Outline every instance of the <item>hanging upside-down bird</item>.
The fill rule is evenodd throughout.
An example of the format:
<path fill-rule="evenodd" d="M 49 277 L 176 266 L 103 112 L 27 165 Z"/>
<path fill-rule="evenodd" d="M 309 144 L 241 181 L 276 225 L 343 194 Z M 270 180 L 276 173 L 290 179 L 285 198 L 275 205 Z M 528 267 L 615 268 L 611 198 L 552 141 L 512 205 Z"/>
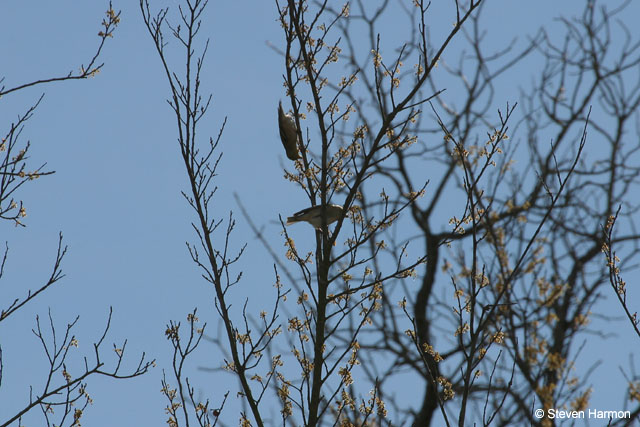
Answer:
<path fill-rule="evenodd" d="M 280 137 L 288 158 L 294 161 L 300 158 L 300 155 L 298 151 L 298 138 L 297 129 L 293 117 L 289 114 L 284 113 L 281 102 L 280 101 L 278 109 L 278 121 Z"/>
<path fill-rule="evenodd" d="M 303 221 L 307 222 L 317 229 L 321 229 L 322 225 L 322 207 L 318 205 L 307 208 L 295 213 L 293 216 L 287 218 L 287 225 L 290 225 L 294 223 Z M 338 220 L 343 210 L 342 206 L 330 204 L 325 207 L 327 225 L 328 225 Z"/>

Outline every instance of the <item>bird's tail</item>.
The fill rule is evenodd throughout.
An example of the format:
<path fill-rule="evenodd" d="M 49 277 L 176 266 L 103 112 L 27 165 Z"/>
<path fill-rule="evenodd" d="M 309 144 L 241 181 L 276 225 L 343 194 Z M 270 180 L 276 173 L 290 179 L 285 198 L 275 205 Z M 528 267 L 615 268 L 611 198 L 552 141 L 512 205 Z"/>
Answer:
<path fill-rule="evenodd" d="M 297 218 L 293 217 L 288 217 L 287 220 L 286 225 L 290 225 L 294 223 L 299 222 L 299 220 Z"/>

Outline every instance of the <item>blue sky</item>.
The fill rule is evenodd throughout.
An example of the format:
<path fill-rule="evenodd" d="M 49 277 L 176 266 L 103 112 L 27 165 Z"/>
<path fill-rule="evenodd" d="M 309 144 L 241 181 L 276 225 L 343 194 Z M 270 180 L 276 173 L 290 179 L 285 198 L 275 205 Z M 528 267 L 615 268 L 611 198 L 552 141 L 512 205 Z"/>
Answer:
<path fill-rule="evenodd" d="M 0 241 L 9 243 L 9 258 L 0 290 L 2 306 L 42 283 L 50 272 L 60 231 L 70 249 L 63 265 L 66 278 L 4 323 L 0 329 L 5 369 L 0 394 L 0 421 L 6 407 L 14 407 L 28 398 L 28 384 L 38 385 L 42 375 L 29 367 L 41 365 L 43 355 L 30 331 L 35 325 L 35 314 L 45 317 L 49 307 L 60 328 L 80 315 L 76 334 L 80 342 L 79 354 L 91 353 L 91 342 L 98 338 L 111 305 L 115 312 L 107 344 L 127 339 L 131 362 L 144 350 L 160 365 L 142 378 L 121 382 L 99 379 L 90 383 L 89 391 L 96 403 L 85 414 L 85 426 L 160 425 L 166 420 L 160 388 L 161 368 L 169 368 L 170 347 L 164 336 L 164 327 L 170 319 L 182 320 L 196 306 L 212 332 L 218 329 L 211 288 L 200 277 L 187 252 L 184 241 L 194 241 L 190 223 L 192 216 L 179 191 L 188 188 L 176 141 L 175 120 L 167 103 L 168 88 L 156 53 L 142 21 L 136 1 L 114 2 L 113 9 L 122 10 L 121 23 L 100 59 L 106 64 L 94 79 L 34 87 L 0 99 L 0 124 L 2 131 L 45 92 L 44 99 L 21 136 L 31 142 L 32 165 L 44 162 L 57 173 L 33 182 L 19 193 L 27 208 L 26 228 L 0 223 Z M 222 143 L 224 157 L 219 170 L 218 216 L 226 217 L 232 208 L 238 220 L 236 244 L 249 243 L 243 262 L 243 286 L 235 297 L 272 295 L 272 263 L 242 218 L 232 195 L 237 192 L 271 239 L 282 241 L 276 220 L 308 205 L 304 194 L 282 178 L 285 159 L 276 130 L 275 107 L 284 94 L 281 80 L 283 61 L 266 43 L 284 44 L 274 2 L 256 0 L 245 2 L 210 2 L 201 33 L 211 39 L 203 87 L 213 94 L 213 104 L 199 134 L 216 136 L 224 115 L 229 119 Z M 0 76 L 7 87 L 49 76 L 64 74 L 87 63 L 99 41 L 97 34 L 108 2 L 58 1 L 54 2 L 4 2 L 0 8 L 4 23 L 0 28 Z M 488 43 L 533 33 L 541 24 L 555 29 L 554 16 L 571 11 L 573 2 L 551 2 L 488 1 L 495 21 L 488 29 Z M 594 400 L 605 403 L 610 393 L 623 387 L 617 366 L 626 366 L 628 354 L 622 345 L 614 360 L 610 355 L 592 379 L 609 383 L 597 389 Z M 496 108 L 517 99 L 517 86 L 531 84 L 532 74 L 504 84 Z M 606 330 L 620 336 L 607 342 L 607 346 L 619 346 L 632 335 L 624 321 L 606 322 Z M 231 378 L 192 371 L 205 391 L 220 392 L 219 378 Z M 219 364 L 213 347 L 204 343 L 192 366 Z M 640 16 L 640 6 L 635 2 L 625 17 Z M 301 242 L 307 231 L 301 226 L 293 232 Z M 597 408 L 617 409 L 618 398 Z M 593 347 L 592 363 L 605 356 Z M 531 63 L 526 66 L 531 74 L 539 64 Z M 433 33 L 447 23 L 434 23 Z"/>

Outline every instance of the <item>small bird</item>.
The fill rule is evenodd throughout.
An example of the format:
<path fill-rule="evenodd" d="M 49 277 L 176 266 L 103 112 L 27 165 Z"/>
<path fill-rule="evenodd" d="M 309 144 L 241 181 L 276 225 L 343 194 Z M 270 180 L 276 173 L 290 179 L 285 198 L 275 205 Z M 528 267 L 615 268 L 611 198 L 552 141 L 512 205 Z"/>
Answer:
<path fill-rule="evenodd" d="M 289 114 L 284 113 L 281 102 L 280 101 L 278 109 L 278 121 L 280 137 L 288 158 L 294 161 L 300 158 L 300 155 L 298 151 L 298 138 L 297 129 L 293 117 Z"/>
<path fill-rule="evenodd" d="M 294 223 L 303 221 L 307 222 L 317 229 L 321 229 L 322 225 L 322 207 L 318 205 L 307 208 L 295 213 L 293 216 L 287 218 L 287 225 L 290 225 Z M 326 221 L 327 225 L 337 221 L 341 215 L 343 210 L 342 206 L 332 204 L 327 205 L 325 210 L 326 214 Z"/>

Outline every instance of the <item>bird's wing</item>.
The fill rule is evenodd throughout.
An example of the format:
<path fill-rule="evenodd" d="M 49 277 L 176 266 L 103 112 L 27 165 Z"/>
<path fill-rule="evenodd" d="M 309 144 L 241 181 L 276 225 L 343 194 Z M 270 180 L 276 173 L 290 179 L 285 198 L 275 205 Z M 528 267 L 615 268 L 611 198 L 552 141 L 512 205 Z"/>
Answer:
<path fill-rule="evenodd" d="M 316 206 L 311 206 L 313 207 L 306 208 L 297 212 L 293 214 L 292 218 L 299 220 L 300 217 L 306 216 L 312 212 L 313 211 L 318 209 L 318 207 Z"/>

